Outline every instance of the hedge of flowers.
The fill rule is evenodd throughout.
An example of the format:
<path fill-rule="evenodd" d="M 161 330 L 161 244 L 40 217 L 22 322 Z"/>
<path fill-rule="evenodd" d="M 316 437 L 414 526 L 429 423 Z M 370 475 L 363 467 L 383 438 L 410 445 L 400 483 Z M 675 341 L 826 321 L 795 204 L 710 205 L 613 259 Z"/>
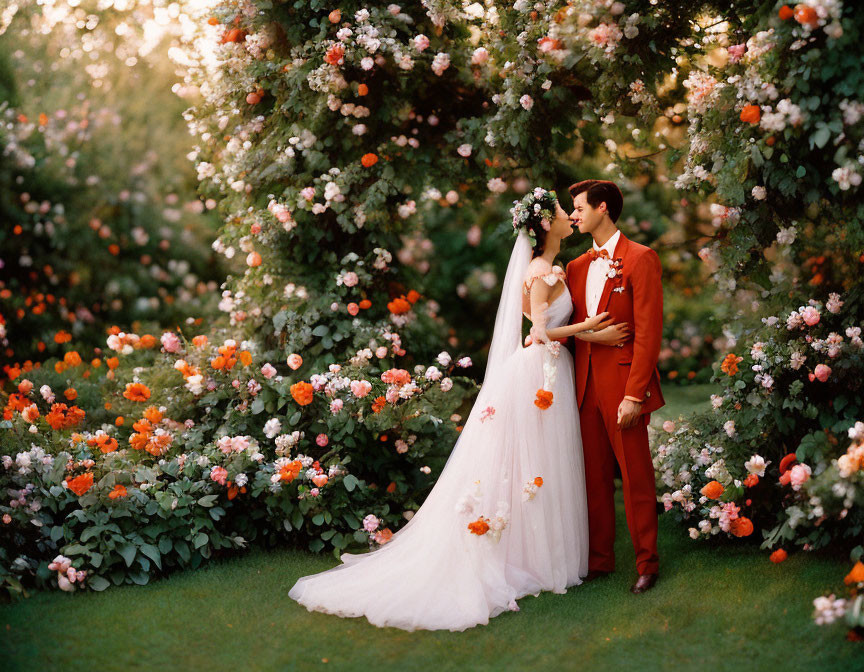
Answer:
<path fill-rule="evenodd" d="M 349 361 L 303 379 L 295 374 L 303 357 L 295 352 L 284 362 L 265 361 L 250 343 L 227 339 L 214 343 L 204 334 L 187 341 L 182 332 L 165 332 L 158 338 L 113 330 L 106 343 L 113 356 L 85 363 L 74 350 L 54 365 L 12 373 L 18 389 L 9 396 L 0 425 L 4 434 L 0 478 L 0 577 L 6 590 L 21 595 L 30 586 L 56 586 L 68 592 L 85 586 L 99 591 L 113 584 L 141 583 L 175 568 L 197 566 L 212 555 L 243 547 L 304 540 L 312 551 L 385 543 L 398 523 L 412 516 L 457 437 L 460 404 L 473 387 L 468 379 L 453 374 L 473 365 L 468 357 L 455 360 L 442 351 L 431 365 L 408 371 L 394 366 L 393 342 L 368 343 Z"/>

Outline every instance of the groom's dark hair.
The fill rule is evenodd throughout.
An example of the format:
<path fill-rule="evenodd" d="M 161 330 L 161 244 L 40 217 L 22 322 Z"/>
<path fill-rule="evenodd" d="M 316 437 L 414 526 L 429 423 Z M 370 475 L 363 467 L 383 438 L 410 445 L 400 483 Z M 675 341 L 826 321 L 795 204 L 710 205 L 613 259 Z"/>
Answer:
<path fill-rule="evenodd" d="M 579 193 L 586 192 L 586 200 L 594 209 L 602 202 L 606 203 L 608 213 L 612 221 L 616 222 L 623 208 L 623 196 L 620 189 L 614 182 L 603 180 L 584 180 L 571 185 L 568 189 L 574 200 Z"/>

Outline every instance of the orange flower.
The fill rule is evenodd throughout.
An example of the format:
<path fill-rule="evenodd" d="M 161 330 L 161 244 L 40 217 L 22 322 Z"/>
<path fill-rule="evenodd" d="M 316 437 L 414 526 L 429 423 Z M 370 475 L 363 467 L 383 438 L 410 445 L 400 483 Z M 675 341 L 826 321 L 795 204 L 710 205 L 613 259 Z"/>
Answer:
<path fill-rule="evenodd" d="M 373 401 L 372 409 L 374 413 L 379 413 L 386 405 L 386 399 L 383 395 L 375 398 L 374 403 Z"/>
<path fill-rule="evenodd" d="M 421 296 L 417 291 L 412 289 L 407 293 L 406 299 L 412 304 L 416 303 Z"/>
<path fill-rule="evenodd" d="M 358 87 L 358 95 L 361 96 L 366 96 L 368 93 L 368 86 L 365 84 L 361 83 Z"/>
<path fill-rule="evenodd" d="M 722 371 L 731 377 L 735 375 L 738 371 L 738 367 L 737 364 L 741 361 L 743 361 L 743 357 L 739 357 L 731 353 L 726 355 L 722 362 L 720 367 Z"/>
<path fill-rule="evenodd" d="M 703 487 L 699 492 L 710 499 L 717 499 L 724 493 L 724 488 L 722 484 L 715 480 L 712 480 Z"/>
<path fill-rule="evenodd" d="M 329 64 L 335 66 L 339 65 L 339 61 L 343 59 L 344 55 L 344 47 L 340 44 L 335 44 L 327 50 L 324 60 Z"/>
<path fill-rule="evenodd" d="M 548 409 L 553 404 L 553 392 L 542 389 L 537 389 L 536 398 L 534 402 L 535 405 L 542 410 Z"/>
<path fill-rule="evenodd" d="M 385 528 L 375 533 L 374 538 L 375 542 L 381 545 L 388 543 L 391 539 L 394 533 L 389 528 Z"/>
<path fill-rule="evenodd" d="M 759 480 L 758 475 L 754 474 L 749 474 L 743 483 L 744 483 L 745 487 L 752 487 L 758 484 Z"/>
<path fill-rule="evenodd" d="M 70 367 L 74 367 L 80 365 L 82 361 L 80 355 L 75 351 L 70 351 L 66 353 L 65 352 L 63 360 L 66 365 Z"/>
<path fill-rule="evenodd" d="M 116 484 L 113 490 L 108 494 L 109 498 L 113 500 L 118 498 L 127 496 L 127 490 L 125 486 L 121 484 Z"/>
<path fill-rule="evenodd" d="M 248 366 L 252 364 L 253 360 L 252 354 L 248 350 L 244 350 L 239 353 L 239 360 L 243 366 Z"/>
<path fill-rule="evenodd" d="M 141 383 L 127 383 L 126 387 L 123 393 L 123 396 L 128 399 L 134 401 L 143 402 L 150 398 L 151 393 L 148 387 Z"/>
<path fill-rule="evenodd" d="M 112 370 L 117 368 L 119 365 L 119 358 L 117 357 L 111 357 L 106 359 L 106 363 L 108 367 Z"/>
<path fill-rule="evenodd" d="M 240 489 L 234 484 L 229 481 L 229 486 L 227 492 L 227 496 L 229 500 L 233 500 L 237 495 Z"/>
<path fill-rule="evenodd" d="M 155 406 L 151 406 L 144 410 L 143 416 L 147 420 L 153 424 L 158 424 L 162 420 L 163 416 L 160 410 Z"/>
<path fill-rule="evenodd" d="M 393 314 L 397 315 L 406 313 L 411 310 L 411 304 L 404 296 L 391 300 L 387 305 L 389 311 Z"/>
<path fill-rule="evenodd" d="M 87 444 L 91 446 L 97 446 L 102 453 L 105 454 L 116 451 L 118 447 L 118 443 L 116 439 L 104 433 L 103 434 L 99 434 L 87 440 Z"/>
<path fill-rule="evenodd" d="M 372 305 L 370 300 L 366 299 L 364 299 L 359 302 L 359 307 L 362 309 L 369 309 Z"/>
<path fill-rule="evenodd" d="M 468 524 L 468 528 L 470 532 L 479 536 L 486 534 L 489 530 L 488 519 L 486 519 L 481 516 L 477 521 L 472 522 Z"/>
<path fill-rule="evenodd" d="M 781 20 L 788 20 L 794 17 L 794 11 L 787 5 L 783 5 L 778 12 L 778 15 Z"/>
<path fill-rule="evenodd" d="M 387 487 L 385 492 L 392 493 L 396 491 L 396 483 L 391 481 L 391 482 Z"/>
<path fill-rule="evenodd" d="M 795 20 L 800 24 L 809 26 L 811 29 L 819 26 L 819 18 L 817 12 L 813 7 L 803 4 L 799 4 L 795 6 L 794 15 Z"/>
<path fill-rule="evenodd" d="M 56 430 L 72 428 L 79 424 L 85 417 L 85 411 L 73 405 L 70 409 L 66 404 L 56 403 L 52 405 L 50 412 L 44 417 L 52 428 Z"/>
<path fill-rule="evenodd" d="M 754 532 L 754 527 L 751 520 L 745 517 L 740 517 L 730 522 L 730 530 L 736 537 L 745 537 L 750 535 Z"/>
<path fill-rule="evenodd" d="M 539 476 L 534 479 L 534 485 L 538 487 L 542 486 L 544 481 L 542 477 Z"/>
<path fill-rule="evenodd" d="M 746 105 L 742 110 L 740 114 L 740 120 L 746 123 L 755 124 L 759 123 L 761 116 L 761 112 L 758 105 Z"/>
<path fill-rule="evenodd" d="M 295 460 L 281 467 L 279 472 L 280 480 L 290 482 L 294 480 L 299 474 L 302 468 L 302 464 L 299 460 Z"/>
<path fill-rule="evenodd" d="M 303 406 L 310 405 L 313 399 L 314 389 L 312 385 L 304 381 L 296 383 L 290 387 L 290 392 L 293 398 L 298 405 Z"/>
<path fill-rule="evenodd" d="M 376 154 L 372 153 L 365 153 L 361 158 L 361 164 L 366 168 L 370 167 L 374 165 L 378 162 L 378 158 Z"/>
<path fill-rule="evenodd" d="M 205 347 L 208 341 L 208 337 L 205 335 L 200 335 L 193 337 L 192 342 L 194 346 L 201 348 Z"/>
<path fill-rule="evenodd" d="M 847 586 L 864 582 L 864 563 L 858 561 L 848 575 L 844 578 L 844 582 Z"/>
<path fill-rule="evenodd" d="M 79 497 L 86 493 L 93 485 L 93 476 L 92 472 L 85 472 L 85 473 L 71 479 L 66 479 L 65 482 L 69 490 L 73 491 Z"/>
<path fill-rule="evenodd" d="M 787 552 L 781 548 L 773 552 L 769 557 L 770 561 L 776 564 L 778 564 L 786 560 L 788 556 Z"/>
<path fill-rule="evenodd" d="M 76 399 L 78 395 L 77 391 L 73 388 L 69 388 L 64 391 L 64 396 L 68 401 L 72 401 Z"/>
<path fill-rule="evenodd" d="M 389 384 L 396 384 L 402 386 L 408 384 L 411 380 L 411 375 L 406 369 L 392 368 L 380 374 L 382 381 Z"/>

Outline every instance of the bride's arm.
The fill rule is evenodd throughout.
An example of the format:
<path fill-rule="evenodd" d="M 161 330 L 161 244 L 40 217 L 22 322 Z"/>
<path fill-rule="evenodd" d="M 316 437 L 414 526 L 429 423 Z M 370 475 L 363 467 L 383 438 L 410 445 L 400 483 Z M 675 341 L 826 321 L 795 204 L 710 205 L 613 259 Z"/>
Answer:
<path fill-rule="evenodd" d="M 531 328 L 529 332 L 533 343 L 545 343 L 555 336 L 550 337 L 545 327 L 546 323 L 546 310 L 548 307 L 548 299 L 551 289 L 546 282 L 540 281 L 540 277 L 533 277 L 528 281 L 531 282 L 530 289 Z"/>
<path fill-rule="evenodd" d="M 554 340 L 574 336 L 588 340 L 594 340 L 586 333 L 590 330 L 598 331 L 604 329 L 612 324 L 612 320 L 607 318 L 609 312 L 604 312 L 575 324 L 549 329 L 546 333 L 549 339 Z"/>

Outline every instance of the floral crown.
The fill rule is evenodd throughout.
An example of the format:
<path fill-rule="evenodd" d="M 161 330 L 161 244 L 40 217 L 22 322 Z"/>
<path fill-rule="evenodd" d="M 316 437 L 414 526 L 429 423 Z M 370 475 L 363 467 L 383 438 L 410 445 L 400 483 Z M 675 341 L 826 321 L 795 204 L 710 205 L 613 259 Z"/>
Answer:
<path fill-rule="evenodd" d="M 513 216 L 513 232 L 515 237 L 523 228 L 529 236 L 532 247 L 536 245 L 536 229 L 541 226 L 545 231 L 549 231 L 551 227 L 551 222 L 555 215 L 555 207 L 557 200 L 556 192 L 552 190 L 546 190 L 538 186 L 519 200 L 513 200 L 514 206 L 509 210 Z"/>

